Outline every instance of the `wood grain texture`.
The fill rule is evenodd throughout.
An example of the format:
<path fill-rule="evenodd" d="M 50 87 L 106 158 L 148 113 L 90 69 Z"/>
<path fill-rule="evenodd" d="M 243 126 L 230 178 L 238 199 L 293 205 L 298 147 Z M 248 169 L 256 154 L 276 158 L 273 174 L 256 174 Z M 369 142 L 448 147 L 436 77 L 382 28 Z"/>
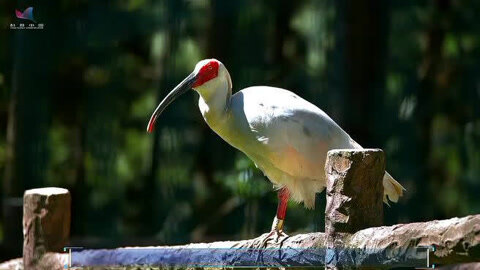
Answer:
<path fill-rule="evenodd" d="M 326 269 L 342 269 L 356 264 L 351 258 L 360 257 L 365 257 L 364 265 L 371 260 L 367 253 L 353 248 L 345 250 L 343 233 L 354 233 L 359 230 L 383 224 L 383 179 L 385 172 L 385 159 L 383 151 L 379 149 L 363 149 L 359 150 L 345 149 L 329 150 L 325 164 L 326 182 L 325 239 L 326 252 L 325 263 Z"/>
<path fill-rule="evenodd" d="M 375 268 L 380 269 L 395 267 L 411 267 L 425 264 L 425 252 L 415 248 L 433 245 L 437 250 L 430 253 L 431 262 L 439 265 L 454 264 L 480 261 L 480 215 L 473 215 L 464 217 L 442 220 L 377 227 L 361 230 L 353 234 L 340 233 L 342 245 L 336 247 L 345 251 L 342 259 L 348 260 L 351 265 L 360 268 L 372 267 L 368 263 L 375 263 Z M 162 269 L 161 265 L 146 265 L 142 264 L 144 258 L 159 256 L 165 249 L 174 249 L 178 252 L 187 256 L 193 256 L 191 249 L 212 248 L 260 248 L 265 235 L 253 239 L 238 241 L 228 241 L 208 243 L 199 243 L 175 246 L 134 247 L 105 250 L 83 250 L 91 254 L 84 258 L 93 261 L 97 258 L 112 256 L 121 249 L 124 256 L 128 256 L 128 249 L 148 249 L 150 253 L 146 253 L 141 257 L 136 257 L 138 264 L 134 265 L 122 265 L 122 258 L 111 257 L 111 260 L 115 260 L 119 263 L 110 267 L 91 265 L 91 269 L 132 269 Z M 310 233 L 287 237 L 280 243 L 269 242 L 266 248 L 283 248 L 288 249 L 309 248 L 321 250 L 325 250 L 325 233 Z M 36 269 L 56 269 L 65 263 L 67 258 L 65 254 L 57 253 L 50 253 L 40 265 L 49 265 L 49 267 L 40 266 Z M 468 264 L 456 266 L 444 266 L 448 269 L 477 269 L 479 264 Z M 242 256 L 229 258 L 230 263 L 241 264 Z M 310 262 L 320 266 L 324 261 Z M 290 262 L 283 262 L 286 267 Z M 0 269 L 16 269 L 14 268 L 1 268 Z M 209 258 L 203 258 L 208 262 Z"/>
<path fill-rule="evenodd" d="M 66 244 L 69 238 L 71 213 L 70 212 L 71 198 L 68 190 L 59 188 L 41 188 L 37 189 L 27 190 L 24 195 L 24 204 L 23 227 L 24 242 L 23 251 L 24 264 L 27 269 L 37 269 L 42 259 L 43 255 L 49 252 L 59 252 Z"/>

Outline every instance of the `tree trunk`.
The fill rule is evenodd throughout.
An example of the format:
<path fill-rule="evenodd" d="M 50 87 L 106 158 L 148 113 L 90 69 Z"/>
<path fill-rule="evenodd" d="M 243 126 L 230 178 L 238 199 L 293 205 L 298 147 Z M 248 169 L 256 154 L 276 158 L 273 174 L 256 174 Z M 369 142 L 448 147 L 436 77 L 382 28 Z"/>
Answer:
<path fill-rule="evenodd" d="M 368 146 L 375 142 L 377 126 L 375 122 L 377 109 L 373 104 L 381 104 L 385 81 L 385 67 L 386 61 L 389 18 L 388 20 L 389 6 L 388 1 L 376 0 L 363 0 L 359 1 L 349 0 L 334 1 L 336 16 L 334 29 L 335 37 L 335 47 L 329 55 L 329 74 L 328 79 L 329 83 L 328 90 L 334 92 L 339 90 L 337 103 L 339 107 L 345 109 L 339 109 L 333 113 L 334 118 L 340 122 L 354 139 L 363 144 Z"/>
<path fill-rule="evenodd" d="M 181 267 L 196 265 L 200 267 L 259 266 L 279 267 L 312 266 L 323 267 L 325 260 L 326 250 L 324 233 L 310 233 L 291 236 L 279 242 L 270 241 L 265 248 L 265 234 L 257 238 L 247 240 L 189 244 L 180 246 L 142 247 L 133 247 L 113 249 L 87 250 L 75 251 L 72 257 L 72 266 L 96 266 L 100 269 L 105 266 L 130 267 L 142 265 L 146 268 L 154 266 L 165 268 L 174 266 Z M 405 224 L 364 229 L 352 234 L 340 234 L 339 239 L 342 244 L 337 246 L 337 250 L 342 250 L 339 259 L 345 265 L 350 267 L 384 269 L 395 267 L 413 267 L 422 268 L 427 266 L 427 246 L 436 246 L 435 251 L 431 250 L 429 255 L 430 263 L 439 264 L 449 264 L 480 261 L 480 215 L 444 220 Z"/>
<path fill-rule="evenodd" d="M 435 172 L 430 161 L 430 154 L 432 121 L 436 111 L 437 105 L 437 94 L 438 89 L 437 78 L 442 61 L 442 52 L 445 36 L 444 24 L 439 22 L 438 18 L 447 18 L 446 13 L 450 7 L 450 0 L 440 0 L 436 1 L 431 1 L 434 15 L 431 19 L 429 27 L 427 31 L 427 48 L 425 49 L 424 58 L 420 70 L 420 74 L 418 96 L 418 103 L 416 106 L 416 115 L 417 145 L 416 145 L 419 162 L 424 165 L 419 167 L 418 184 L 418 189 L 412 199 L 422 206 L 421 202 L 435 201 L 431 199 L 433 195 L 429 188 L 433 179 L 439 184 L 444 183 L 444 176 Z M 433 208 L 428 208 L 424 207 L 417 212 L 418 216 L 414 219 L 425 218 L 432 218 L 430 213 L 434 213 Z"/>

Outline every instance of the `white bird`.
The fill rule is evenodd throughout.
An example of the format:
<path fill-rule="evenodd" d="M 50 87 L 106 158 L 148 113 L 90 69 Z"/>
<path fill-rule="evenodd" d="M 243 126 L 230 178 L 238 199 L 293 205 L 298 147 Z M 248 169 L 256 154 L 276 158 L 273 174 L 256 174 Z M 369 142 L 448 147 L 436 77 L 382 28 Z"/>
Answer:
<path fill-rule="evenodd" d="M 152 132 L 157 118 L 166 107 L 176 98 L 192 88 L 199 93 L 199 109 L 204 119 L 211 129 L 232 146 L 245 153 L 268 178 L 278 191 L 279 203 L 272 227 L 272 232 L 283 233 L 283 226 L 289 197 L 298 203 L 303 202 L 305 207 L 310 209 L 314 207 L 316 193 L 323 191 L 326 185 L 324 166 L 328 150 L 342 148 L 359 149 L 363 148 L 357 143 L 321 109 L 288 90 L 265 86 L 257 86 L 245 88 L 232 96 L 232 83 L 230 75 L 224 65 L 216 59 L 207 59 L 198 62 L 193 72 L 188 76 L 165 97 L 153 113 L 148 124 L 147 131 Z M 384 202 L 388 204 L 388 199 L 396 203 L 403 194 L 404 188 L 386 172 L 383 179 L 384 193 Z"/>

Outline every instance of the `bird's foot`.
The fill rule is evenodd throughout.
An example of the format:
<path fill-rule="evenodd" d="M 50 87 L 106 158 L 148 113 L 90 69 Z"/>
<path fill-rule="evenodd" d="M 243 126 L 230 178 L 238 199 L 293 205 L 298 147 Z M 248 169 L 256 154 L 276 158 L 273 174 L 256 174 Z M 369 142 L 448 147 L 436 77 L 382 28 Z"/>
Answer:
<path fill-rule="evenodd" d="M 274 246 L 281 246 L 284 241 L 289 237 L 283 230 L 283 220 L 279 219 L 276 216 L 272 225 L 272 230 L 267 234 L 261 236 L 262 240 L 261 245 L 259 245 L 263 248 L 266 248 L 273 245 Z"/>

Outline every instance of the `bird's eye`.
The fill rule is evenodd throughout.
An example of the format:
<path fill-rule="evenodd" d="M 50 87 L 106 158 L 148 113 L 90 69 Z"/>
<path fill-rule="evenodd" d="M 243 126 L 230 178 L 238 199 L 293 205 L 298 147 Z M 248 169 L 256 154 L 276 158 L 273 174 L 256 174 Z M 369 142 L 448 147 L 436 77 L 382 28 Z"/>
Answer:
<path fill-rule="evenodd" d="M 207 69 L 212 70 L 212 66 L 211 65 L 207 67 L 209 68 Z"/>

